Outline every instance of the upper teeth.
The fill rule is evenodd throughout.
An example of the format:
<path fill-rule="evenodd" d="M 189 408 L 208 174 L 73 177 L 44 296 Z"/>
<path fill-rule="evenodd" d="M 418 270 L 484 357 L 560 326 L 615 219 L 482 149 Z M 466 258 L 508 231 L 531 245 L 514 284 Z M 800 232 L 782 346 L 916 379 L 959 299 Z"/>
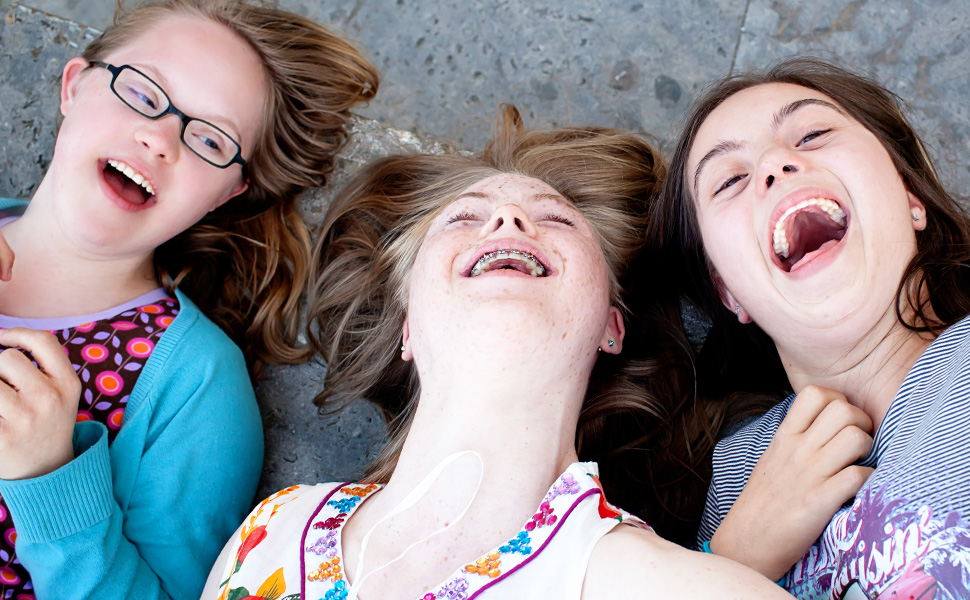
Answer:
<path fill-rule="evenodd" d="M 489 266 L 496 261 L 508 259 L 516 259 L 522 261 L 529 267 L 531 275 L 535 277 L 540 277 L 545 273 L 545 269 L 541 263 L 532 255 L 526 252 L 515 250 L 499 250 L 484 255 L 476 262 L 471 271 L 470 276 L 475 277 L 487 271 Z"/>
<path fill-rule="evenodd" d="M 154 190 L 148 180 L 128 165 L 118 160 L 108 159 L 108 164 L 115 168 L 137 184 L 141 186 L 151 195 L 155 194 Z"/>
<path fill-rule="evenodd" d="M 774 252 L 783 258 L 788 258 L 789 254 L 789 244 L 785 228 L 785 224 L 788 218 L 798 211 L 815 205 L 829 215 L 831 219 L 841 225 L 845 224 L 846 215 L 836 202 L 832 200 L 824 198 L 813 198 L 801 202 L 787 209 L 783 215 L 777 220 L 773 233 L 773 246 Z"/>

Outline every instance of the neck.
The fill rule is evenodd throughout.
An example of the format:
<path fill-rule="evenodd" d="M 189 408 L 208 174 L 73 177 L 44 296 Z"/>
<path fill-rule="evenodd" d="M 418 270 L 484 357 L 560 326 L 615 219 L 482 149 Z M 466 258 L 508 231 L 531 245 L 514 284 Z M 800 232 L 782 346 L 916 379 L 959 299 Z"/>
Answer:
<path fill-rule="evenodd" d="M 866 412 L 873 421 L 874 429 L 878 429 L 905 377 L 933 339 L 909 330 L 900 324 L 893 310 L 889 310 L 874 326 L 862 334 L 853 336 L 843 328 L 840 335 L 834 335 L 829 343 L 803 346 L 799 348 L 777 347 L 792 386 L 796 392 L 811 384 L 836 390 L 844 394 L 849 402 Z"/>
<path fill-rule="evenodd" d="M 158 287 L 151 256 L 123 257 L 98 256 L 71 243 L 72 237 L 57 229 L 57 220 L 47 213 L 48 203 L 44 201 L 45 187 L 43 183 L 22 217 L 4 227 L 0 232 L 15 253 L 12 280 L 0 283 L 0 313 L 27 318 L 40 318 L 82 315 L 101 311 L 137 297 Z"/>

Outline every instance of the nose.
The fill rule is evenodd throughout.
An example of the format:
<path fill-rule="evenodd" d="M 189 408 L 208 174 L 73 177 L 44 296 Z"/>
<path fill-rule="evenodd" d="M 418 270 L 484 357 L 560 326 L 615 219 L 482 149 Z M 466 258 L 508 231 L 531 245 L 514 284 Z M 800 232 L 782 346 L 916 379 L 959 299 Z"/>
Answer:
<path fill-rule="evenodd" d="M 173 161 L 178 157 L 178 153 L 181 143 L 181 120 L 175 115 L 168 115 L 156 120 L 145 119 L 138 127 L 135 132 L 135 139 L 154 156 L 164 161 Z"/>
<path fill-rule="evenodd" d="M 523 209 L 519 205 L 510 203 L 499 206 L 495 209 L 490 218 L 483 229 L 483 235 L 488 235 L 505 230 L 511 233 L 520 233 L 533 238 L 537 232 L 534 224 Z"/>
<path fill-rule="evenodd" d="M 757 178 L 759 194 L 764 195 L 775 184 L 800 171 L 804 170 L 804 165 L 801 157 L 794 153 L 782 151 L 772 151 L 765 154 L 762 158 Z"/>

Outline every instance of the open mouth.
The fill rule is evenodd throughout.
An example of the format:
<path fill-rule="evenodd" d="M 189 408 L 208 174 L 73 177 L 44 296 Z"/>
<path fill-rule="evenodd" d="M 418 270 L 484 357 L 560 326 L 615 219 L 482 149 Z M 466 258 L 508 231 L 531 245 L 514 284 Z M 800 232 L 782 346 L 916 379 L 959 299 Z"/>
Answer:
<path fill-rule="evenodd" d="M 488 272 L 502 270 L 511 270 L 535 277 L 545 277 L 549 270 L 534 256 L 527 252 L 510 249 L 502 249 L 484 254 L 472 267 L 468 277 L 476 277 Z"/>
<path fill-rule="evenodd" d="M 108 158 L 103 170 L 104 179 L 114 192 L 126 201 L 135 205 L 143 205 L 155 195 L 154 188 L 146 178 L 124 162 Z"/>
<path fill-rule="evenodd" d="M 797 264 L 808 256 L 836 245 L 841 241 L 847 230 L 847 215 L 835 200 L 824 198 L 813 198 L 801 202 L 789 208 L 777 221 L 772 232 L 773 249 L 785 271 L 790 272 Z"/>

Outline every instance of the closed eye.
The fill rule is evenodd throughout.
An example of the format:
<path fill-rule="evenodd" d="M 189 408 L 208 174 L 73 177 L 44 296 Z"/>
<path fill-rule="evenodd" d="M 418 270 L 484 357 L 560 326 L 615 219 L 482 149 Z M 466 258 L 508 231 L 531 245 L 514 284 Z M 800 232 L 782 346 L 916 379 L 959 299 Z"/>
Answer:
<path fill-rule="evenodd" d="M 541 216 L 537 221 L 552 221 L 564 224 L 571 227 L 574 227 L 574 223 L 569 219 L 560 215 L 552 213 Z"/>
<path fill-rule="evenodd" d="M 801 147 L 805 144 L 812 141 L 825 134 L 831 131 L 831 129 L 826 129 L 822 130 L 818 130 L 812 131 L 805 135 L 796 145 L 796 147 Z"/>
<path fill-rule="evenodd" d="M 451 217 L 447 220 L 445 224 L 448 225 L 459 221 L 478 220 L 475 216 L 468 212 L 462 211 Z"/>
<path fill-rule="evenodd" d="M 715 191 L 714 196 L 726 189 L 731 187 L 742 180 L 747 176 L 745 175 L 736 175 L 724 181 Z"/>

